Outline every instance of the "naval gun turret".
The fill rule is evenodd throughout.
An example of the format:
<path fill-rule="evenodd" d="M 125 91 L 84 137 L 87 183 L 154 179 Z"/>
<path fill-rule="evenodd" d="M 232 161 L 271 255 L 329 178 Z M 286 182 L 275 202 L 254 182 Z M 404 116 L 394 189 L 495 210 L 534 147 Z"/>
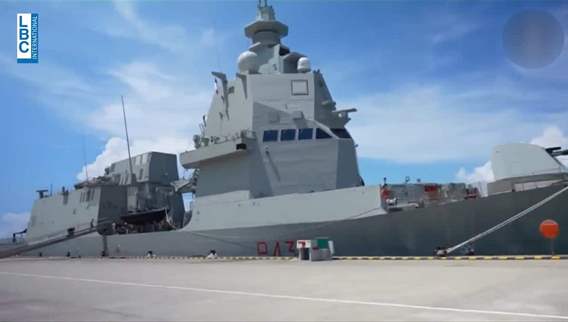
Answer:
<path fill-rule="evenodd" d="M 568 170 L 556 157 L 568 154 L 568 150 L 563 150 L 559 147 L 544 148 L 536 145 L 523 143 L 511 143 L 496 146 L 493 150 L 491 161 L 493 172 L 495 176 L 495 181 L 488 184 L 489 194 L 495 194 L 535 189 L 568 182 Z"/>
<path fill-rule="evenodd" d="M 202 133 L 194 137 L 195 149 L 180 154 L 181 165 L 187 169 L 199 169 L 199 176 L 194 189 L 196 198 L 216 196 L 217 202 L 224 196 L 231 200 L 259 198 L 294 193 L 306 193 L 361 186 L 362 182 L 358 169 L 354 142 L 345 126 L 353 109 L 338 110 L 320 71 L 311 69 L 309 58 L 302 54 L 292 51 L 280 41 L 288 34 L 288 26 L 277 20 L 273 7 L 264 2 L 259 3 L 256 20 L 246 26 L 244 32 L 253 44 L 238 57 L 238 73 L 231 81 L 224 73 L 212 72 L 217 86 L 209 111 L 202 125 Z"/>

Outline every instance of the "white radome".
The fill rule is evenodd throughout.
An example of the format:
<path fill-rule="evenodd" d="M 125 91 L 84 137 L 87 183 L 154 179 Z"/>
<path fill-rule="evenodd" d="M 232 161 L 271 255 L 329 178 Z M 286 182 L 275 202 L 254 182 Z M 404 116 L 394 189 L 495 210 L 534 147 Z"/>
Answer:
<path fill-rule="evenodd" d="M 256 73 L 258 70 L 259 66 L 258 59 L 258 55 L 255 53 L 251 51 L 246 51 L 242 53 L 241 53 L 238 58 L 238 68 L 241 73 Z"/>
<path fill-rule="evenodd" d="M 311 69 L 311 65 L 310 60 L 306 57 L 300 57 L 297 64 L 297 68 L 298 72 L 305 73 L 310 71 Z"/>

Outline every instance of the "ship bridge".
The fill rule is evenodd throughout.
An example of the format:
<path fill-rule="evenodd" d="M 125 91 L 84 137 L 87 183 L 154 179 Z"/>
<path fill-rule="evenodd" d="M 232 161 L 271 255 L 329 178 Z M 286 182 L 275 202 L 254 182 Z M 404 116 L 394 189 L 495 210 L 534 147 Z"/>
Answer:
<path fill-rule="evenodd" d="M 251 41 L 251 46 L 237 58 L 238 72 L 233 80 L 222 72 L 213 72 L 216 88 L 209 111 L 204 119 L 199 135 L 194 136 L 195 149 L 181 154 L 179 159 L 186 169 L 199 169 L 199 177 L 196 183 L 195 192 L 197 197 L 235 193 L 241 198 L 256 198 L 293 193 L 305 193 L 360 186 L 362 182 L 358 168 L 354 141 L 345 126 L 350 121 L 349 114 L 357 110 L 353 108 L 338 109 L 332 97 L 322 74 L 319 70 L 312 70 L 310 61 L 306 55 L 292 51 L 281 42 L 282 38 L 288 35 L 288 26 L 277 20 L 274 8 L 263 1 L 258 4 L 256 19 L 245 27 L 244 33 Z"/>

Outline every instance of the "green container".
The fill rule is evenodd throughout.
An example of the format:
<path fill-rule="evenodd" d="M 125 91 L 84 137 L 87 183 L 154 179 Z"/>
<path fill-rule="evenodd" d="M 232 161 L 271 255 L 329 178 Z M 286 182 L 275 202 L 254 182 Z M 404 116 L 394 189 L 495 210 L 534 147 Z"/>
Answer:
<path fill-rule="evenodd" d="M 316 243 L 318 248 L 321 249 L 329 249 L 329 238 L 325 237 L 319 237 L 321 238 L 316 238 Z"/>

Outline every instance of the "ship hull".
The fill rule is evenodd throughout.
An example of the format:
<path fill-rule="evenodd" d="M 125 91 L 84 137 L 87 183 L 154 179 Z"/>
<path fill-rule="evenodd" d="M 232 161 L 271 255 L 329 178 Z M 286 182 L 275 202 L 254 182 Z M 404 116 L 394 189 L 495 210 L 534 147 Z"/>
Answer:
<path fill-rule="evenodd" d="M 156 255 L 173 256 L 194 256 L 205 255 L 214 248 L 220 256 L 294 256 L 294 241 L 301 239 L 312 239 L 316 237 L 328 237 L 334 241 L 336 255 L 355 256 L 359 255 L 376 256 L 412 256 L 431 255 L 435 248 L 452 246 L 490 228 L 547 197 L 562 188 L 556 186 L 462 201 L 444 205 L 371 216 L 356 219 L 229 229 L 194 231 L 188 230 L 107 236 L 103 237 L 96 233 L 33 251 L 26 255 L 59 256 L 99 256 L 105 248 L 109 256 L 144 256 L 150 251 Z M 552 245 L 557 253 L 568 253 L 568 235 L 562 234 L 554 241 L 554 245 L 539 234 L 539 224 L 546 219 L 552 219 L 558 222 L 561 228 L 568 226 L 568 193 L 564 193 L 540 208 L 515 222 L 474 243 L 474 248 L 477 255 L 516 254 L 550 254 Z"/>

